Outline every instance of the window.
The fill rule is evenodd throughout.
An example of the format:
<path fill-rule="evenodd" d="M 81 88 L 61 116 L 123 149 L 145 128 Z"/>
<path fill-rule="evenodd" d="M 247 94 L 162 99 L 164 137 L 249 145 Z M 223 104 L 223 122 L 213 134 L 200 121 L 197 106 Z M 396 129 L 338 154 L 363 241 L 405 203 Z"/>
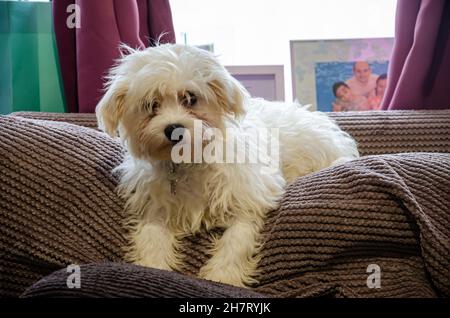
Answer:
<path fill-rule="evenodd" d="M 224 65 L 284 65 L 285 84 L 291 83 L 290 56 L 289 40 L 318 39 L 338 39 L 384 37 L 393 37 L 396 1 L 390 0 L 252 0 L 170 0 L 177 42 L 193 45 L 212 45 Z M 285 95 L 287 101 L 292 100 L 292 85 L 285 85 Z"/>

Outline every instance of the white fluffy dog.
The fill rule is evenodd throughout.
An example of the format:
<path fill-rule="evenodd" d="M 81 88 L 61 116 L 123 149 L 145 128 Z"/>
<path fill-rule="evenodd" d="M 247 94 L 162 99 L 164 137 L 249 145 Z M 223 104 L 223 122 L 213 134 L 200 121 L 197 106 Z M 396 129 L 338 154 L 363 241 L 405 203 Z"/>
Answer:
<path fill-rule="evenodd" d="M 127 159 L 116 169 L 121 172 L 120 193 L 127 199 L 126 206 L 130 233 L 127 259 L 139 265 L 168 270 L 180 270 L 184 264 L 178 248 L 182 236 L 217 227 L 226 229 L 220 238 L 216 238 L 209 252 L 211 257 L 199 272 L 199 277 L 238 286 L 250 285 L 256 282 L 260 232 L 264 224 L 266 214 L 277 207 L 286 184 L 298 177 L 358 157 L 356 142 L 323 113 L 309 111 L 294 103 L 276 103 L 250 98 L 247 92 L 209 52 L 188 46 L 166 44 L 137 51 L 129 48 L 116 67 L 111 70 L 106 92 L 96 108 L 99 127 L 112 136 L 119 135 L 128 152 Z M 200 122 L 202 132 L 213 128 L 223 133 L 222 137 L 210 138 L 213 143 L 229 139 L 228 128 L 233 127 L 232 138 L 244 139 L 244 127 L 277 128 L 276 141 L 279 145 L 279 165 L 274 169 L 262 169 L 265 164 L 250 162 L 191 162 L 173 163 L 174 147 L 181 145 L 196 146 L 186 137 L 195 135 L 195 122 Z M 248 140 L 243 143 L 246 150 L 254 144 Z M 183 149 L 180 153 L 190 159 L 192 155 Z M 265 144 L 273 143 L 274 135 L 266 139 Z M 205 148 L 207 140 L 202 140 L 199 146 Z M 178 130 L 178 138 L 173 137 Z"/>

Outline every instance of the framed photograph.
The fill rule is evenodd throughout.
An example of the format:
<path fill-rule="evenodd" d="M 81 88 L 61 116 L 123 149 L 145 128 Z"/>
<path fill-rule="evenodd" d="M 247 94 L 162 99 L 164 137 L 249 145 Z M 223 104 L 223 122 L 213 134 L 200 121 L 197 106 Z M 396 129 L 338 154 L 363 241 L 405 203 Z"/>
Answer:
<path fill-rule="evenodd" d="M 284 93 L 284 69 L 283 65 L 259 65 L 255 66 L 226 66 L 227 69 L 231 74 L 235 78 L 248 90 L 252 97 L 259 97 L 273 101 L 284 101 L 285 96 Z"/>
<path fill-rule="evenodd" d="M 380 108 L 381 103 L 387 83 L 387 76 L 388 66 L 394 42 L 394 38 L 372 38 L 366 39 L 319 40 L 290 41 L 293 90 L 293 97 L 303 105 L 312 104 L 311 109 L 323 111 L 353 111 L 376 110 Z"/>

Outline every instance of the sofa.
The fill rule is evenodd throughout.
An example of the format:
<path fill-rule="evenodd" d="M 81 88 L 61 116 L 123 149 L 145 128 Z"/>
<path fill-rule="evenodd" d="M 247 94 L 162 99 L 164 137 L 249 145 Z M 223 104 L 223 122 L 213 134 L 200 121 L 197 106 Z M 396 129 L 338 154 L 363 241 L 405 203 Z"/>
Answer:
<path fill-rule="evenodd" d="M 294 297 L 450 297 L 450 111 L 372 111 L 361 112 L 329 113 L 339 126 L 356 139 L 362 158 L 299 178 L 288 187 L 278 209 L 270 212 L 265 224 L 257 285 L 241 288 L 199 279 L 195 275 L 208 258 L 207 252 L 212 236 L 204 232 L 185 238 L 182 245 L 185 265 L 181 272 L 170 272 L 128 264 L 122 260 L 125 241 L 123 201 L 116 192 L 118 177 L 110 171 L 123 160 L 124 151 L 119 141 L 97 130 L 97 123 L 94 114 L 74 114 L 18 112 L 0 118 L 0 297 L 231 297 L 235 298 Z M 81 288 L 69 288 L 67 281 L 71 274 L 67 265 L 79 264 Z M 223 230 L 215 229 L 213 234 L 220 235 Z"/>

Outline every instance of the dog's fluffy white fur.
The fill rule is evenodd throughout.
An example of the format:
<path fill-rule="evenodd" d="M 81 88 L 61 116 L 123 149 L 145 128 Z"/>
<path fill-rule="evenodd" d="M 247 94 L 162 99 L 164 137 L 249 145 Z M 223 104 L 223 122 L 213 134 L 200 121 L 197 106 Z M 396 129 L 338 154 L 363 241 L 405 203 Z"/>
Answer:
<path fill-rule="evenodd" d="M 359 157 L 355 141 L 322 112 L 311 112 L 295 103 L 279 103 L 250 98 L 246 91 L 209 52 L 188 46 L 165 44 L 143 50 L 127 49 L 116 67 L 111 70 L 106 93 L 99 103 L 96 110 L 100 128 L 115 137 L 118 132 L 128 152 L 127 159 L 116 169 L 121 173 L 120 192 L 127 200 L 126 207 L 130 232 L 127 259 L 137 264 L 167 270 L 180 270 L 184 264 L 179 252 L 179 240 L 184 236 L 196 233 L 201 229 L 224 228 L 224 235 L 215 239 L 210 251 L 211 257 L 199 272 L 199 277 L 239 286 L 251 285 L 256 282 L 260 234 L 267 212 L 277 207 L 286 185 L 300 176 Z M 192 132 L 195 120 L 201 120 L 204 129 L 212 127 L 225 131 L 227 127 L 256 127 L 279 128 L 280 167 L 269 172 L 262 173 L 259 165 L 246 163 L 222 164 L 218 163 L 178 164 L 175 171 L 170 156 L 173 145 L 164 132 L 169 125 L 177 124 Z M 172 188 L 175 173 L 176 193 Z"/>

